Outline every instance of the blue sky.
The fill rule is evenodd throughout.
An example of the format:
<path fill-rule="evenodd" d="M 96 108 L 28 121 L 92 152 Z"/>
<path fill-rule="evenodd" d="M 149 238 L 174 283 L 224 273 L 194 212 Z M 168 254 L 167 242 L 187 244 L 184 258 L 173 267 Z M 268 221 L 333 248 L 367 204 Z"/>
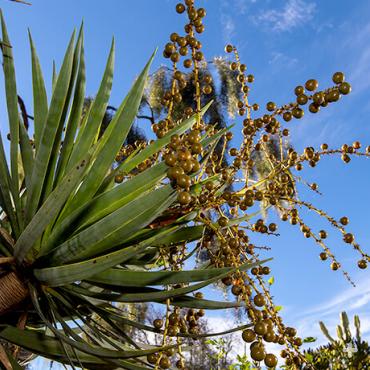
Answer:
<path fill-rule="evenodd" d="M 365 145 L 370 145 L 370 1 L 325 0 L 198 0 L 197 4 L 207 8 L 206 30 L 201 38 L 207 60 L 222 54 L 225 42 L 231 42 L 238 46 L 242 61 L 256 78 L 250 95 L 252 101 L 263 105 L 272 98 L 278 105 L 294 100 L 293 88 L 311 78 L 317 78 L 321 86 L 331 86 L 331 74 L 338 70 L 345 72 L 347 80 L 352 84 L 353 92 L 317 115 L 306 113 L 304 119 L 290 123 L 292 145 L 301 151 L 306 145 L 319 146 L 323 141 L 333 147 L 359 140 Z M 14 51 L 17 75 L 18 90 L 28 107 L 32 106 L 31 68 L 27 29 L 30 28 L 38 51 L 47 84 L 51 85 L 52 59 L 59 66 L 72 29 L 84 20 L 88 94 L 94 96 L 101 78 L 112 35 L 116 41 L 116 67 L 111 104 L 118 105 L 138 73 L 156 46 L 163 47 L 172 31 L 181 32 L 185 20 L 174 12 L 175 0 L 79 0 L 47 1 L 33 0 L 30 7 L 3 0 L 1 4 L 7 23 Z M 357 284 L 357 288 L 352 288 L 339 272 L 332 272 L 327 264 L 318 260 L 320 249 L 310 240 L 306 240 L 297 229 L 285 224 L 280 227 L 281 237 L 259 239 L 261 243 L 271 246 L 274 260 L 271 264 L 275 281 L 272 291 L 277 304 L 285 306 L 282 314 L 286 321 L 303 329 L 302 335 L 317 336 L 322 341 L 316 321 L 323 320 L 331 326 L 338 322 L 339 311 L 346 309 L 350 315 L 358 313 L 362 319 L 364 334 L 370 339 L 370 272 L 360 271 L 355 267 L 358 256 L 330 230 L 329 244 Z M 369 202 L 370 161 L 354 158 L 349 165 L 344 165 L 338 157 L 323 159 L 316 169 L 305 169 L 301 175 L 309 182 L 317 182 L 324 196 L 301 193 L 306 200 L 318 204 L 334 217 L 350 216 L 349 229 L 364 248 L 370 251 L 370 239 L 368 210 Z M 0 124 L 3 138 L 7 131 L 3 91 L 0 91 Z M 315 230 L 328 225 L 308 213 L 305 218 Z M 159 52 L 153 66 L 153 70 L 164 62 Z M 221 319 L 214 318 L 218 326 Z M 277 218 L 271 213 L 270 220 Z"/>

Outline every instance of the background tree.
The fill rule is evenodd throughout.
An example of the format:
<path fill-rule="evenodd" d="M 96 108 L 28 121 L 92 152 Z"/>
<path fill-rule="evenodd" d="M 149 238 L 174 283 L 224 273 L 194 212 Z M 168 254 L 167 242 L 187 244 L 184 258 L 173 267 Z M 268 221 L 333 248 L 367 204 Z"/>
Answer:
<path fill-rule="evenodd" d="M 225 127 L 229 119 L 235 117 L 238 108 L 237 103 L 241 98 L 242 92 L 236 80 L 237 72 L 230 69 L 228 61 L 224 58 L 220 57 L 215 57 L 211 61 L 199 63 L 199 79 L 207 83 L 207 88 L 203 89 L 204 94 L 201 101 L 202 105 L 211 100 L 214 102 L 203 118 L 207 124 L 216 125 L 217 130 Z M 174 70 L 165 66 L 163 66 L 149 76 L 144 98 L 141 105 L 141 109 L 148 108 L 151 113 L 154 120 L 159 120 L 165 116 L 168 112 L 168 106 L 166 102 L 173 78 Z M 196 95 L 196 87 L 194 83 L 194 71 L 184 72 L 177 71 L 180 82 L 183 88 L 180 99 L 178 96 L 173 105 L 173 117 L 176 121 L 182 119 L 190 110 L 195 111 L 196 107 L 194 98 Z"/>
<path fill-rule="evenodd" d="M 238 103 L 243 95 L 237 81 L 237 72 L 229 68 L 229 63 L 226 58 L 216 57 L 210 61 L 204 62 L 200 65 L 199 74 L 200 79 L 207 81 L 207 94 L 202 94 L 201 104 L 204 105 L 210 100 L 214 101 L 203 117 L 206 124 L 216 128 L 218 130 L 225 128 L 230 119 L 234 119 L 238 111 Z M 148 77 L 144 93 L 137 116 L 137 122 L 132 127 L 124 144 L 130 148 L 135 148 L 144 141 L 148 140 L 148 130 L 145 129 L 148 123 L 152 126 L 165 118 L 168 112 L 168 105 L 164 104 L 171 88 L 174 71 L 166 66 L 161 66 Z M 196 87 L 194 83 L 194 71 L 181 73 L 181 82 L 184 88 L 178 97 L 178 101 L 175 100 L 172 109 L 173 111 L 172 116 L 175 121 L 180 121 L 190 115 L 195 111 L 196 105 L 194 98 L 196 94 Z M 108 106 L 102 125 L 102 133 L 112 119 L 117 108 L 112 106 Z M 224 138 L 221 139 L 215 149 L 215 153 L 221 158 L 224 144 Z M 86 104 L 87 108 L 91 103 L 93 98 L 86 98 Z"/>

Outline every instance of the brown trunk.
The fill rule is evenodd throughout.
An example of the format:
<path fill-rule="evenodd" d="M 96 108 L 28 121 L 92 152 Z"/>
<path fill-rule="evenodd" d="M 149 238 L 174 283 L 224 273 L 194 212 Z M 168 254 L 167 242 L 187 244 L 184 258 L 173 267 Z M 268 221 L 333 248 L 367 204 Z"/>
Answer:
<path fill-rule="evenodd" d="M 22 302 L 26 298 L 27 298 L 29 294 L 28 290 L 26 286 L 20 279 L 15 272 L 11 272 L 0 278 L 0 315 L 5 313 L 15 306 Z"/>

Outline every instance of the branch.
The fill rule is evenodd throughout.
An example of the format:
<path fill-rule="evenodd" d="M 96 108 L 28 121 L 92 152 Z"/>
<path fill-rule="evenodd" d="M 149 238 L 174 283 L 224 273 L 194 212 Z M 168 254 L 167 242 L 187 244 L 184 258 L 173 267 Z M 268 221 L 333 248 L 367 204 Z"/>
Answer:
<path fill-rule="evenodd" d="M 10 0 L 10 1 L 23 4 L 26 5 L 32 5 L 32 4 L 27 2 L 23 0 Z"/>
<path fill-rule="evenodd" d="M 156 123 L 155 122 L 153 116 L 139 115 L 135 116 L 139 119 L 146 119 L 150 121 L 151 121 L 152 124 Z"/>
<path fill-rule="evenodd" d="M 143 100 L 146 105 L 147 105 L 150 110 L 151 114 L 151 117 L 145 116 L 141 116 L 145 119 L 149 119 L 153 125 L 155 122 L 154 113 L 153 109 L 148 100 L 146 96 L 143 96 Z M 142 118 L 140 117 L 138 116 L 136 117 L 138 118 Z"/>
<path fill-rule="evenodd" d="M 27 131 L 29 127 L 28 117 L 29 118 L 33 120 L 34 119 L 33 117 L 28 115 L 26 109 L 26 107 L 22 98 L 18 95 L 18 104 L 20 108 L 24 125 Z"/>
<path fill-rule="evenodd" d="M 153 125 L 155 122 L 154 116 L 152 108 L 148 105 L 151 111 L 151 116 L 141 115 L 139 115 L 135 116 L 139 119 L 145 119 L 149 120 Z M 113 106 L 108 105 L 107 108 L 107 110 L 110 110 L 117 111 L 117 108 Z"/>

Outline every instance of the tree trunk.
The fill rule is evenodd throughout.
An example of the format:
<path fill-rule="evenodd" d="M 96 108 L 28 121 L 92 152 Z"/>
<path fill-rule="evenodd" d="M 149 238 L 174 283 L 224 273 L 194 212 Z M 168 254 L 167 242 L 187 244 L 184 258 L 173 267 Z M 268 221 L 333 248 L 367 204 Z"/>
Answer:
<path fill-rule="evenodd" d="M 21 303 L 24 299 L 28 297 L 29 293 L 27 288 L 25 284 L 23 283 L 15 272 L 10 272 L 0 278 L 0 316 L 7 312 L 14 307 Z"/>

